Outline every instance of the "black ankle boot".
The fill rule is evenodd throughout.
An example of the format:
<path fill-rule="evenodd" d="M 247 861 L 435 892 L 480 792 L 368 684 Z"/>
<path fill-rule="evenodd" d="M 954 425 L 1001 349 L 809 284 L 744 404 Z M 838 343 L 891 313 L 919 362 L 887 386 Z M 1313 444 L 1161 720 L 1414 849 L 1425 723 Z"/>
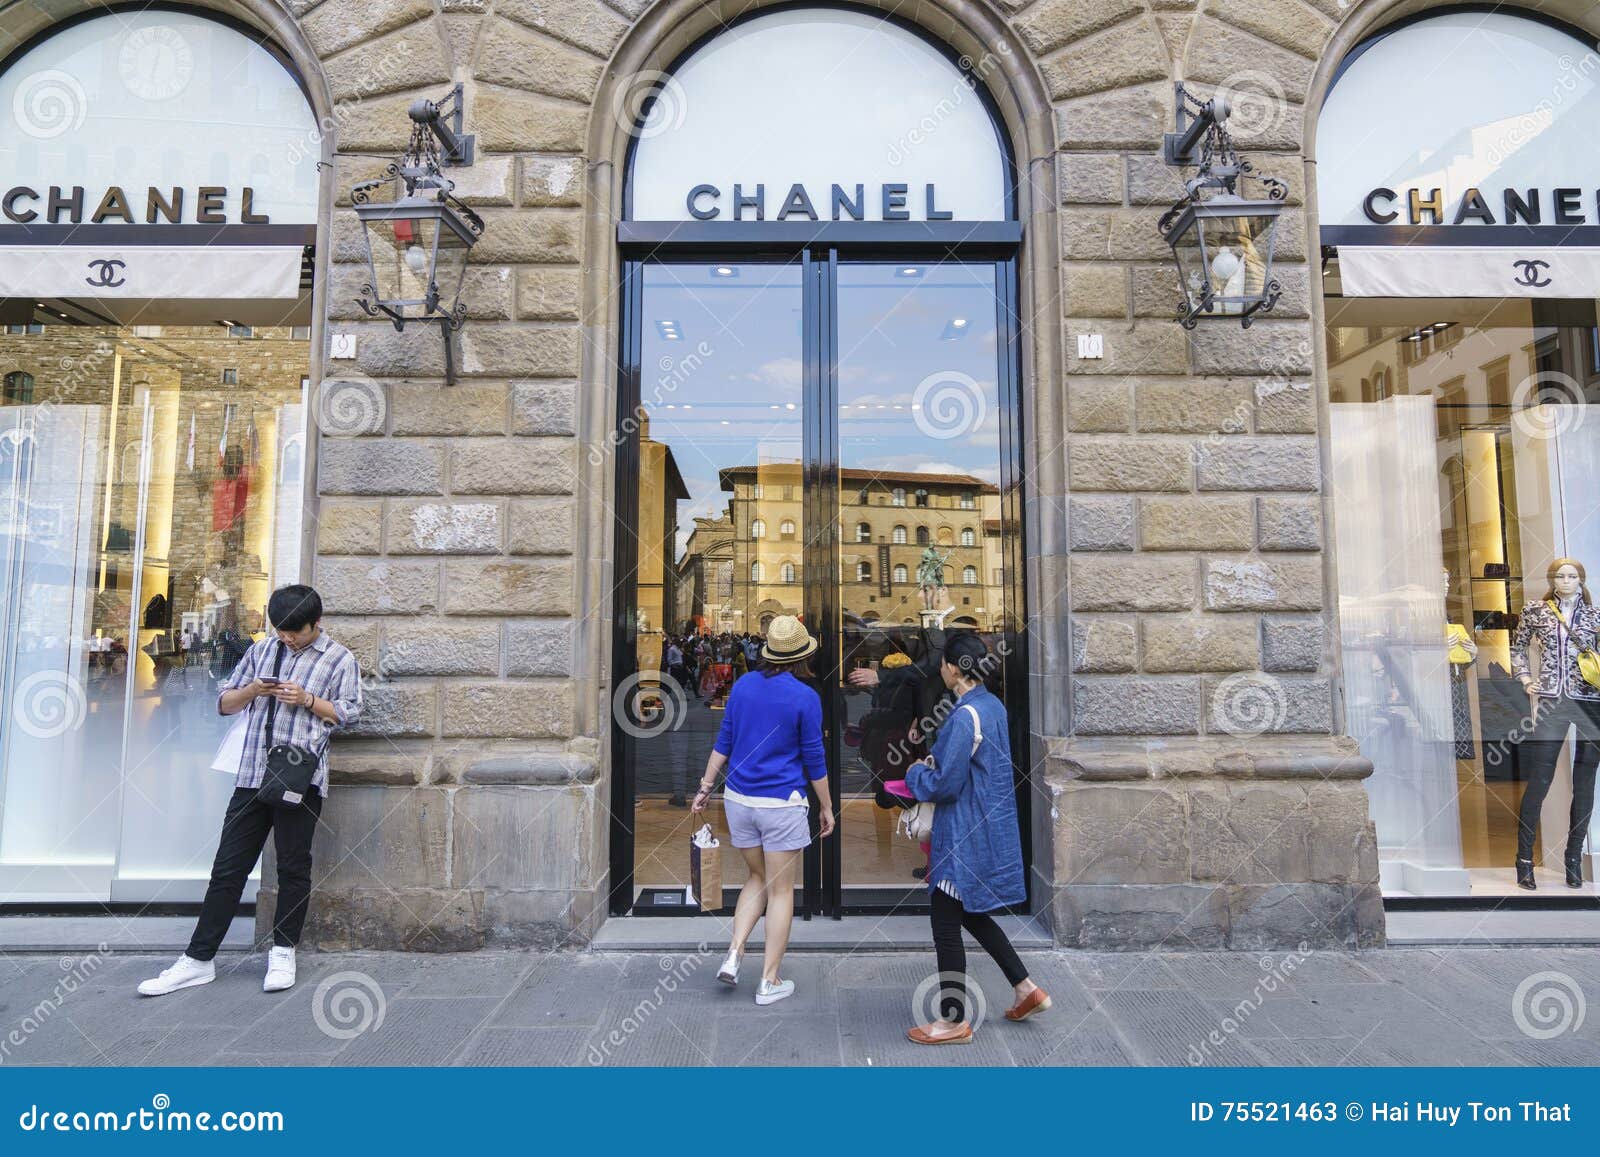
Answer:
<path fill-rule="evenodd" d="M 1523 889 L 1536 890 L 1537 886 L 1535 881 L 1533 860 L 1518 858 L 1515 863 L 1517 885 Z"/>
<path fill-rule="evenodd" d="M 1584 884 L 1581 847 L 1578 851 L 1568 850 L 1564 858 L 1566 873 L 1566 883 L 1569 888 L 1580 888 Z"/>

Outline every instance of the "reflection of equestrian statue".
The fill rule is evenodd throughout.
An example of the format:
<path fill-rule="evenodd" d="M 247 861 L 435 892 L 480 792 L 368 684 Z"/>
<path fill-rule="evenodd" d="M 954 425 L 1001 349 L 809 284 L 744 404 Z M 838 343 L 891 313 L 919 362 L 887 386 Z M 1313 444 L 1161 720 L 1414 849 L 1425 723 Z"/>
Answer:
<path fill-rule="evenodd" d="M 917 570 L 917 581 L 925 594 L 932 595 L 946 587 L 943 576 L 945 563 L 949 560 L 949 552 L 942 555 L 931 546 L 927 546 L 923 552 Z"/>
<path fill-rule="evenodd" d="M 944 569 L 952 551 L 941 554 L 930 545 L 924 549 L 917 570 L 917 580 L 923 603 L 923 614 L 924 626 L 929 623 L 940 624 L 953 607 L 949 602 L 944 576 Z M 942 601 L 946 604 L 941 612 L 939 608 Z"/>

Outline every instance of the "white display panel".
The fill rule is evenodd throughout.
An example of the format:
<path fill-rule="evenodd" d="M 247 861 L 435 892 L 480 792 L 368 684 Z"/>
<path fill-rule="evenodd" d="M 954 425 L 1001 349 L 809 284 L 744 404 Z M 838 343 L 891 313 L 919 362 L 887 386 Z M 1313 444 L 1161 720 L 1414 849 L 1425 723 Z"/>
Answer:
<path fill-rule="evenodd" d="M 0 197 L 15 189 L 83 191 L 81 219 L 86 224 L 111 188 L 123 190 L 136 224 L 146 224 L 149 189 L 184 189 L 182 223 L 200 221 L 202 187 L 227 189 L 219 210 L 228 224 L 245 223 L 244 188 L 253 190 L 249 216 L 274 224 L 315 224 L 318 198 L 319 128 L 304 95 L 286 66 L 245 32 L 199 15 L 167 10 L 118 13 L 69 26 L 10 62 L 0 80 Z M 20 196 L 10 203 L 15 213 L 39 213 L 31 223 L 0 217 L 0 227 L 49 221 L 46 201 Z M 121 214 L 104 221 L 127 225 Z"/>
<path fill-rule="evenodd" d="M 1393 225 L 1411 224 L 1410 190 L 1427 202 L 1436 188 L 1442 195 L 1442 213 L 1420 212 L 1420 224 L 1455 224 L 1468 190 L 1477 188 L 1493 220 L 1468 213 L 1459 225 L 1528 223 L 1520 217 L 1507 220 L 1505 190 L 1538 191 L 1542 225 L 1600 224 L 1600 58 L 1592 46 L 1549 24 L 1509 14 L 1476 11 L 1447 13 L 1404 26 L 1380 38 L 1354 60 L 1336 82 L 1318 118 L 1316 153 L 1320 218 L 1323 225 L 1374 225 L 1363 205 L 1375 188 L 1393 189 L 1397 198 L 1378 197 L 1373 206 L 1378 213 L 1397 212 Z M 1582 220 L 1557 220 L 1557 189 L 1577 190 L 1565 215 Z"/>
<path fill-rule="evenodd" d="M 903 185 L 905 219 L 1006 220 L 1008 169 L 993 120 L 964 74 L 936 47 L 899 25 L 872 15 L 839 9 L 794 9 L 743 21 L 696 50 L 663 85 L 641 126 L 632 167 L 632 220 L 694 220 L 687 200 L 700 185 L 718 190 L 695 197 L 696 207 L 715 221 L 756 220 L 753 207 L 737 208 L 735 186 L 748 198 L 764 187 L 762 220 L 777 220 L 795 186 L 802 187 L 819 220 L 854 219 L 848 212 L 833 213 L 833 185 L 853 201 L 861 184 L 861 220 L 884 220 L 886 199 L 892 213 L 903 210 L 893 189 Z M 784 219 L 809 220 L 797 208 Z M 935 187 L 930 215 L 928 185 Z"/>

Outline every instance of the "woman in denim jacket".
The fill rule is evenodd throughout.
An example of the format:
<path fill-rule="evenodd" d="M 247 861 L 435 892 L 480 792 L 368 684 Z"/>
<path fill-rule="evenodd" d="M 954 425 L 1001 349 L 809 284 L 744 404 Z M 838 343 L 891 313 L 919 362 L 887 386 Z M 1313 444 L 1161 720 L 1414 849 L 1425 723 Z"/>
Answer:
<path fill-rule="evenodd" d="M 1521 738 L 1522 766 L 1527 782 L 1520 806 L 1516 868 L 1517 885 L 1534 890 L 1533 847 L 1541 812 L 1570 725 L 1577 727 L 1570 823 L 1565 853 L 1566 882 L 1570 888 L 1582 886 L 1582 849 L 1592 816 L 1597 765 L 1600 761 L 1600 690 L 1583 679 L 1578 662 L 1578 653 L 1595 648 L 1600 625 L 1600 610 L 1593 605 L 1582 564 L 1571 558 L 1557 558 L 1547 570 L 1549 588 L 1544 601 L 1524 606 L 1511 642 L 1512 670 L 1529 695 L 1532 729 Z M 1528 647 L 1537 639 L 1540 664 L 1536 675 L 1530 668 Z"/>
<path fill-rule="evenodd" d="M 984 687 L 983 676 L 992 659 L 982 639 L 964 631 L 947 641 L 940 666 L 941 678 L 956 698 L 939 728 L 930 760 L 910 767 L 906 783 L 918 800 L 936 802 L 927 879 L 931 895 L 931 921 L 939 974 L 939 1019 L 908 1030 L 909 1040 L 928 1045 L 970 1043 L 974 1028 L 967 1018 L 963 927 L 991 955 L 1013 987 L 1016 1001 L 1005 1017 L 1017 1022 L 1051 1006 L 1047 992 L 1035 984 L 990 911 L 1024 902 L 1026 895 L 1007 720 L 1004 704 Z"/>

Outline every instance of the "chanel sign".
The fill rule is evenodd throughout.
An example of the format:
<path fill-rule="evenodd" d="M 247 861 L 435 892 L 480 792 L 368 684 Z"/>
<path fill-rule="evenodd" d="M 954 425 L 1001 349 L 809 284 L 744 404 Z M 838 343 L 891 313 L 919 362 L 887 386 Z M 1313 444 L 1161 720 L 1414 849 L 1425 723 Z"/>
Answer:
<path fill-rule="evenodd" d="M 1536 187 L 1506 188 L 1497 194 L 1486 195 L 1477 187 L 1468 187 L 1459 198 L 1448 199 L 1441 188 L 1408 188 L 1402 191 L 1387 187 L 1377 187 L 1368 192 L 1361 203 L 1366 220 L 1376 224 L 1390 224 L 1402 218 L 1410 225 L 1581 225 L 1600 222 L 1600 192 L 1587 193 L 1579 187 L 1557 187 L 1547 191 Z"/>
<path fill-rule="evenodd" d="M 229 189 L 224 186 L 199 186 L 191 191 L 181 187 L 135 189 L 131 194 L 121 186 L 112 185 L 90 199 L 84 186 L 49 186 L 43 189 L 18 184 L 0 195 L 0 212 L 7 221 L 17 224 L 99 224 L 103 223 L 142 224 L 172 223 L 229 224 Z M 255 189 L 245 186 L 240 194 L 236 223 L 254 225 L 271 223 L 268 215 L 255 209 Z"/>

